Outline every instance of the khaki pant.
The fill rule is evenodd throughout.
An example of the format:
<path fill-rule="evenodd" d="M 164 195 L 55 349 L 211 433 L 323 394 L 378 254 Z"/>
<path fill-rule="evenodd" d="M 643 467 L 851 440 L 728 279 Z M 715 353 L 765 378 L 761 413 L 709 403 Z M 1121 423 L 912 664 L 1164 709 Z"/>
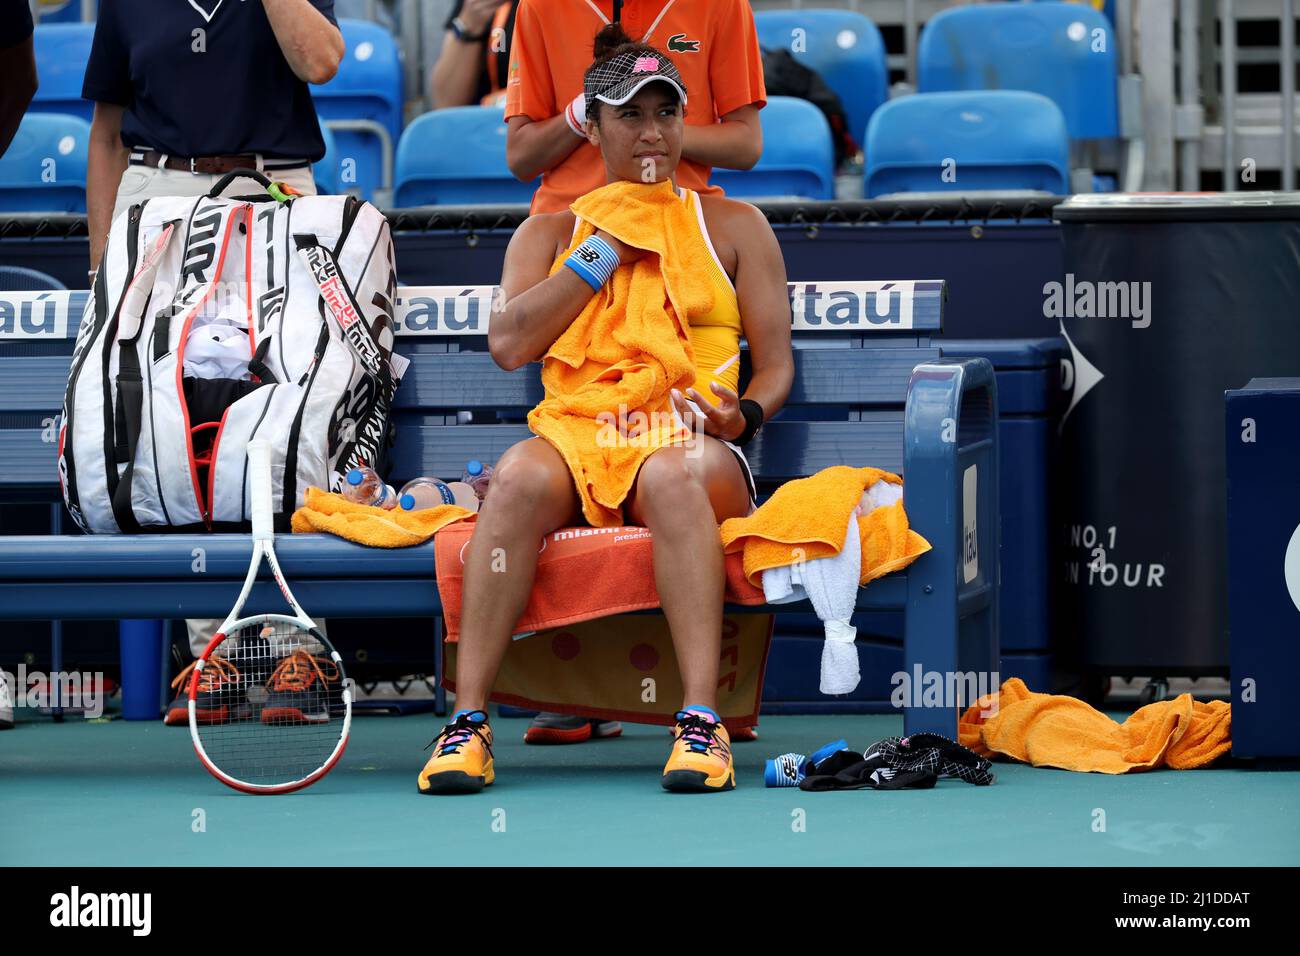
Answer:
<path fill-rule="evenodd" d="M 114 219 L 132 205 L 145 199 L 167 196 L 191 196 L 205 194 L 220 180 L 221 175 L 196 173 L 141 165 L 128 165 L 119 183 L 113 215 Z M 264 173 L 270 180 L 283 182 L 306 195 L 316 195 L 316 189 L 310 165 L 293 169 L 269 170 Z M 221 195 L 252 195 L 262 188 L 254 179 L 236 178 L 227 187 Z"/>
<path fill-rule="evenodd" d="M 224 619 L 188 619 L 186 623 L 192 655 L 196 658 L 200 656 L 217 632 Z M 322 619 L 314 619 L 317 627 L 324 636 L 328 638 L 326 621 Z M 313 646 L 319 647 L 319 643 L 312 641 Z"/>
<path fill-rule="evenodd" d="M 208 193 L 221 177 L 217 174 L 192 173 L 145 165 L 128 165 L 122 176 L 116 197 L 113 219 L 132 205 L 145 199 L 167 196 L 193 196 Z M 310 165 L 294 169 L 270 170 L 264 172 L 268 179 L 283 182 L 305 195 L 316 195 L 316 190 Z M 191 650 L 196 658 L 201 654 L 218 630 L 223 619 L 194 619 L 186 621 Z M 221 195 L 252 195 L 262 188 L 252 179 L 236 178 L 227 187 Z M 325 634 L 325 620 L 316 622 L 321 631 Z"/>

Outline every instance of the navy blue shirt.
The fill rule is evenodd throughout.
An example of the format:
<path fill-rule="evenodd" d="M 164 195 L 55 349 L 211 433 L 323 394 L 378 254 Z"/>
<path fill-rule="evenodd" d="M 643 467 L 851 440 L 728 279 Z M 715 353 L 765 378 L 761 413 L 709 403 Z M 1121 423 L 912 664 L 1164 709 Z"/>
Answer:
<path fill-rule="evenodd" d="M 307 84 L 294 75 L 277 41 L 260 0 L 102 0 L 82 92 L 85 99 L 125 106 L 120 133 L 126 147 L 151 149 L 182 157 L 261 153 L 267 157 L 321 159 L 325 148 Z M 310 0 L 313 6 L 334 23 L 334 0 Z M 204 30 L 201 39 L 206 52 L 195 52 L 195 30 Z"/>
<path fill-rule="evenodd" d="M 15 46 L 33 35 L 33 22 L 27 0 L 0 0 L 0 51 Z"/>

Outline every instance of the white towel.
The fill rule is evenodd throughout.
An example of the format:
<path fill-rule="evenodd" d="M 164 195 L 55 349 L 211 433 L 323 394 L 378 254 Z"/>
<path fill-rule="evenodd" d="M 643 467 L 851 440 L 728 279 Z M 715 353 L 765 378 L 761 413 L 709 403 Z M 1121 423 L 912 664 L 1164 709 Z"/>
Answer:
<path fill-rule="evenodd" d="M 192 327 L 186 344 L 184 360 L 184 375 L 207 379 L 228 379 L 251 380 L 252 376 L 247 364 L 252 357 L 250 341 L 246 327 L 235 325 L 219 318 L 200 324 L 197 320 Z"/>
<path fill-rule="evenodd" d="M 824 624 L 826 639 L 822 655 L 820 689 L 824 694 L 845 694 L 855 689 L 861 679 L 855 643 L 856 630 L 851 623 L 861 571 L 861 555 L 857 521 L 858 509 L 854 508 L 847 525 L 843 547 L 836 555 L 765 570 L 762 575 L 765 598 L 771 604 L 790 603 L 808 598 Z"/>

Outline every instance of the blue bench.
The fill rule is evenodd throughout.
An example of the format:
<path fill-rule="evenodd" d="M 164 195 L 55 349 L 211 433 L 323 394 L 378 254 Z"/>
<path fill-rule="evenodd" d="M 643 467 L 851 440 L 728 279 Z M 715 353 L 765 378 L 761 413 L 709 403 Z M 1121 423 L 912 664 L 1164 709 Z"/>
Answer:
<path fill-rule="evenodd" d="M 909 679 L 936 673 L 945 682 L 998 671 L 999 548 L 997 398 L 993 369 L 986 359 L 944 359 L 930 337 L 941 330 L 944 287 L 940 281 L 791 283 L 796 374 L 786 406 L 746 449 L 762 497 L 785 481 L 837 464 L 872 465 L 904 474 L 908 518 L 934 548 L 906 570 L 859 590 L 859 611 L 904 611 L 904 666 Z M 491 287 L 399 288 L 397 349 L 412 361 L 395 401 L 396 435 L 389 476 L 398 482 L 420 474 L 457 475 L 469 457 L 492 461 L 528 433 L 524 416 L 542 395 L 538 365 L 511 374 L 498 369 L 485 349 Z M 240 535 L 60 536 L 0 536 L 0 619 L 174 618 L 223 616 L 228 610 L 248 565 L 249 539 Z M 87 292 L 0 295 L 0 501 L 57 502 L 54 435 L 74 335 Z M 281 563 L 303 605 L 320 617 L 433 617 L 435 642 L 441 635 L 432 543 L 399 551 L 369 549 L 326 535 L 284 535 L 277 546 Z M 906 707 L 906 732 L 934 731 L 956 737 L 956 707 Z M 730 612 L 810 613 L 808 601 L 771 607 L 728 607 Z M 260 581 L 252 601 L 275 603 L 274 585 Z M 204 558 L 202 574 L 193 570 L 198 547 Z"/>

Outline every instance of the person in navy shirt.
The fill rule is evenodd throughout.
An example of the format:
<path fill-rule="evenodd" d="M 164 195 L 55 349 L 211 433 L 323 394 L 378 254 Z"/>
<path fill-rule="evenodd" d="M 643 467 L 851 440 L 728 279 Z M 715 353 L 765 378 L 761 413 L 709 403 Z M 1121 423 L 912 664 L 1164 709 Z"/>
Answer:
<path fill-rule="evenodd" d="M 27 0 L 0 0 L 0 156 L 4 153 L 17 130 L 23 115 L 37 88 L 37 80 L 32 41 L 33 23 Z"/>
<path fill-rule="evenodd" d="M 156 196 L 191 196 L 208 192 L 222 175 L 239 167 L 255 168 L 307 195 L 316 193 L 310 163 L 320 159 L 326 151 L 307 84 L 322 84 L 334 77 L 345 50 L 330 0 L 101 0 L 82 96 L 95 103 L 90 140 L 87 201 L 92 286 L 112 220 L 131 205 Z M 200 654 L 222 621 L 216 619 L 187 620 L 191 649 Z M 225 194 L 247 194 L 258 187 L 249 180 L 234 180 Z"/>
<path fill-rule="evenodd" d="M 324 155 L 324 144 L 307 85 L 325 83 L 335 75 L 345 48 L 330 0 L 102 0 L 85 77 L 82 97 L 95 102 L 90 141 L 87 199 L 91 270 L 98 267 L 108 229 L 118 213 L 142 199 L 164 195 L 194 195 L 208 191 L 223 174 L 242 165 L 256 168 L 306 194 L 315 193 L 310 164 Z M 247 193 L 250 183 L 236 181 L 229 191 Z"/>

